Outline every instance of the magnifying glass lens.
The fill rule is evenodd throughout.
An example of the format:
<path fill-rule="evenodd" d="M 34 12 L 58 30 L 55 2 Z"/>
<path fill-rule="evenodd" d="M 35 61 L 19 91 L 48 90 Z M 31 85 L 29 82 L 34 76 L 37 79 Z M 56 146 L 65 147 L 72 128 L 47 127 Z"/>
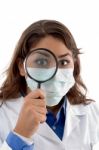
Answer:
<path fill-rule="evenodd" d="M 26 70 L 28 74 L 30 77 L 38 82 L 46 82 L 44 81 L 48 80 L 53 77 L 56 72 L 57 68 L 57 62 L 55 57 L 53 53 L 48 50 L 44 49 L 37 49 L 33 51 L 28 55 L 28 56 L 26 60 L 26 65 L 25 63 Z"/>

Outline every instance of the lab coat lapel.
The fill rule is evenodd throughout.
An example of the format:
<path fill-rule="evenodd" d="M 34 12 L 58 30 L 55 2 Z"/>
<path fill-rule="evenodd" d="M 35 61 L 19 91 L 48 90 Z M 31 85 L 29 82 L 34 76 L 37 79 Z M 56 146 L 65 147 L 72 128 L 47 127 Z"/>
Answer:
<path fill-rule="evenodd" d="M 52 141 L 56 141 L 60 143 L 61 141 L 59 138 L 49 126 L 45 121 L 42 125 L 41 123 L 38 129 L 37 134 L 38 134 Z"/>
<path fill-rule="evenodd" d="M 80 118 L 79 116 L 87 115 L 86 114 L 86 109 L 81 105 L 82 106 L 78 105 L 72 105 L 70 104 L 68 98 L 67 100 L 67 104 L 66 113 L 66 117 L 64 131 L 63 139 L 62 142 L 59 138 L 49 126 L 46 122 L 45 122 L 39 126 L 37 133 L 38 134 L 52 141 L 54 141 L 62 144 L 66 144 L 66 142 L 68 138 L 72 133 L 78 126 L 80 122 Z"/>
<path fill-rule="evenodd" d="M 82 116 L 86 115 L 86 109 L 83 109 L 85 108 L 81 105 L 71 105 L 69 102 L 69 100 L 67 100 L 67 105 L 66 114 L 66 118 L 64 130 L 63 141 L 65 140 L 65 143 L 67 138 L 68 140 L 68 138 L 72 133 L 78 126 L 80 122 L 80 117 L 78 116 Z"/>

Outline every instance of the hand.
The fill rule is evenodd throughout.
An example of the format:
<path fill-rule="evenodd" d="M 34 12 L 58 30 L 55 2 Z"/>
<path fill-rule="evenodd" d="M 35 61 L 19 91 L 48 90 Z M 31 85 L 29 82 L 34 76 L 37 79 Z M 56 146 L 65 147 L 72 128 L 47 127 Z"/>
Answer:
<path fill-rule="evenodd" d="M 19 116 L 16 126 L 14 130 L 17 133 L 23 136 L 28 138 L 32 136 L 37 130 L 39 126 L 40 123 L 42 123 L 46 121 L 46 115 L 47 111 L 46 107 L 45 96 L 44 92 L 41 89 L 37 89 L 37 90 L 30 92 L 24 99 L 24 103 L 20 113 Z"/>

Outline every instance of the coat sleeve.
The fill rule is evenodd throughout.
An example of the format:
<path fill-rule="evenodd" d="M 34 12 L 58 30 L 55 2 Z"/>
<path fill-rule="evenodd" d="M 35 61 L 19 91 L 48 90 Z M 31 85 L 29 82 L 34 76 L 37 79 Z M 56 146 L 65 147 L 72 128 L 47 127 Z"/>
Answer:
<path fill-rule="evenodd" d="M 92 135 L 91 133 L 92 141 L 93 146 L 94 145 L 98 143 L 99 143 L 99 102 L 93 102 L 90 107 L 90 111 L 91 109 L 90 113 L 91 111 L 89 118 L 90 116 L 90 122 L 92 129 L 91 127 Z"/>

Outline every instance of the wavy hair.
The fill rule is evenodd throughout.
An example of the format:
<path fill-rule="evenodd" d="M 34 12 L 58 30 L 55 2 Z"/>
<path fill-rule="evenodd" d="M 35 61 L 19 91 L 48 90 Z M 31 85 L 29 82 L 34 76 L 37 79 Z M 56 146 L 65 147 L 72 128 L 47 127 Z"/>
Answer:
<path fill-rule="evenodd" d="M 6 71 L 6 78 L 2 85 L 0 89 L 0 99 L 2 99 L 4 101 L 20 97 L 20 92 L 23 91 L 26 95 L 27 91 L 27 87 L 25 79 L 25 77 L 21 76 L 19 72 L 18 65 L 18 61 L 21 60 L 21 62 L 24 62 L 24 60 L 32 47 L 36 45 L 41 39 L 49 35 L 50 35 L 53 37 L 60 39 L 72 53 L 73 54 L 74 62 L 74 71 L 75 85 L 71 88 L 67 94 L 66 94 L 69 99 L 70 103 L 75 105 L 76 104 L 82 104 L 80 103 L 86 104 L 90 100 L 86 98 L 87 89 L 81 78 L 80 73 L 80 58 L 79 60 L 80 49 L 78 49 L 75 41 L 72 34 L 71 33 L 67 27 L 63 24 L 57 21 L 53 20 L 40 20 L 30 25 L 22 34 L 15 48 L 15 50 L 10 64 L 7 70 Z"/>

